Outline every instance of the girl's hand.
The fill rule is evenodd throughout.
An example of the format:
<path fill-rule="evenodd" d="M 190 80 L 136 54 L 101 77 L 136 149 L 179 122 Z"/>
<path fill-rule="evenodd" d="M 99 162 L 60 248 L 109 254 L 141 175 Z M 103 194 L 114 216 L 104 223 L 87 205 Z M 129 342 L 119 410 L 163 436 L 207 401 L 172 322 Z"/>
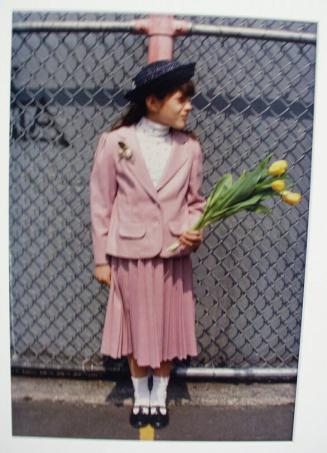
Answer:
<path fill-rule="evenodd" d="M 111 277 L 111 268 L 110 264 L 105 264 L 103 265 L 96 265 L 95 271 L 94 274 L 95 278 L 101 283 L 103 283 L 110 287 Z"/>
<path fill-rule="evenodd" d="M 193 230 L 191 231 L 186 231 L 182 233 L 179 237 L 179 239 L 180 243 L 189 247 L 194 251 L 198 248 L 203 240 L 203 230 Z"/>

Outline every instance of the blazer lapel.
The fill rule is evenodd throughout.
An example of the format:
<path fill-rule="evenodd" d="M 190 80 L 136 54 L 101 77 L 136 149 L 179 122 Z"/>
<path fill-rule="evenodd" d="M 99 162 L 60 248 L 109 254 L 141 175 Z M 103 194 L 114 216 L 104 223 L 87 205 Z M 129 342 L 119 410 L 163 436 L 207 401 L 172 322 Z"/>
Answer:
<path fill-rule="evenodd" d="M 156 201 L 158 201 L 158 191 L 164 187 L 185 163 L 188 157 L 188 154 L 185 146 L 183 146 L 186 141 L 185 135 L 177 131 L 173 130 L 172 135 L 172 149 L 167 163 L 157 187 L 155 187 L 152 181 L 140 148 L 136 133 L 135 124 L 119 132 L 120 137 L 133 152 L 133 157 L 129 160 L 124 159 L 131 170 L 140 183 L 150 196 Z"/>
<path fill-rule="evenodd" d="M 188 157 L 188 155 L 185 145 L 186 139 L 184 135 L 177 131 L 173 130 L 172 137 L 172 149 L 167 163 L 158 185 L 156 189 L 158 191 L 164 187 L 185 163 Z"/>
<path fill-rule="evenodd" d="M 156 201 L 158 201 L 158 197 L 156 189 L 154 186 L 145 163 L 142 153 L 140 149 L 138 140 L 136 135 L 135 124 L 119 132 L 119 134 L 123 141 L 125 141 L 126 145 L 132 150 L 133 156 L 130 160 L 125 160 L 130 169 L 143 187 L 152 198 Z"/>

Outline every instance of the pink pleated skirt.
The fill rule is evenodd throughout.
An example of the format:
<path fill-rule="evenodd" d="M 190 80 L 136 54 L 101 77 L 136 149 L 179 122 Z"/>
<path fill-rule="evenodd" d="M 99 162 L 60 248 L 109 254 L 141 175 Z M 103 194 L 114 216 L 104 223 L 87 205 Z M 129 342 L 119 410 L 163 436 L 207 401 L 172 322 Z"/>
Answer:
<path fill-rule="evenodd" d="M 110 290 L 106 312 L 100 353 L 117 359 L 132 353 L 139 366 L 160 367 L 161 362 L 175 358 L 184 359 L 198 354 L 195 332 L 195 302 L 193 294 L 192 263 L 190 254 L 178 257 L 168 258 L 157 257 L 149 259 L 131 259 L 111 257 L 112 277 Z"/>

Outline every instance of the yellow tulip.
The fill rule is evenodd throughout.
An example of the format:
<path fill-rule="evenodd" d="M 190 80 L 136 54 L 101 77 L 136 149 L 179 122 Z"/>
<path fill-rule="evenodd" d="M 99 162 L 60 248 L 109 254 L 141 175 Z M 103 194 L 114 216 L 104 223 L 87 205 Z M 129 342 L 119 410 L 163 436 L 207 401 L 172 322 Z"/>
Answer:
<path fill-rule="evenodd" d="M 282 200 L 286 203 L 291 205 L 295 205 L 298 204 L 301 200 L 302 197 L 300 193 L 288 191 L 283 191 L 281 192 Z"/>
<path fill-rule="evenodd" d="M 277 180 L 273 182 L 271 186 L 274 191 L 279 192 L 283 191 L 285 188 L 285 181 L 283 180 Z"/>
<path fill-rule="evenodd" d="M 271 164 L 268 170 L 268 173 L 273 176 L 279 176 L 286 172 L 286 171 L 288 167 L 288 162 L 285 160 L 278 160 L 280 161 L 276 161 Z"/>

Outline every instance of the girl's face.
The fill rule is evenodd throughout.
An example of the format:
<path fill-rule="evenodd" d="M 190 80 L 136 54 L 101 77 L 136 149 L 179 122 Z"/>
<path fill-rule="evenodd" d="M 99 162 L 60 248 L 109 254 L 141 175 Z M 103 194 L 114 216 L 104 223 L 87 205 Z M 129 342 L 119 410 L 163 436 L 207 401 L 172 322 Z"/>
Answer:
<path fill-rule="evenodd" d="M 188 115 L 192 108 L 191 102 L 191 98 L 183 93 L 180 89 L 171 94 L 168 94 L 162 101 L 153 95 L 148 96 L 147 101 L 148 112 L 147 117 L 155 121 L 172 127 L 176 129 L 184 129 Z"/>

